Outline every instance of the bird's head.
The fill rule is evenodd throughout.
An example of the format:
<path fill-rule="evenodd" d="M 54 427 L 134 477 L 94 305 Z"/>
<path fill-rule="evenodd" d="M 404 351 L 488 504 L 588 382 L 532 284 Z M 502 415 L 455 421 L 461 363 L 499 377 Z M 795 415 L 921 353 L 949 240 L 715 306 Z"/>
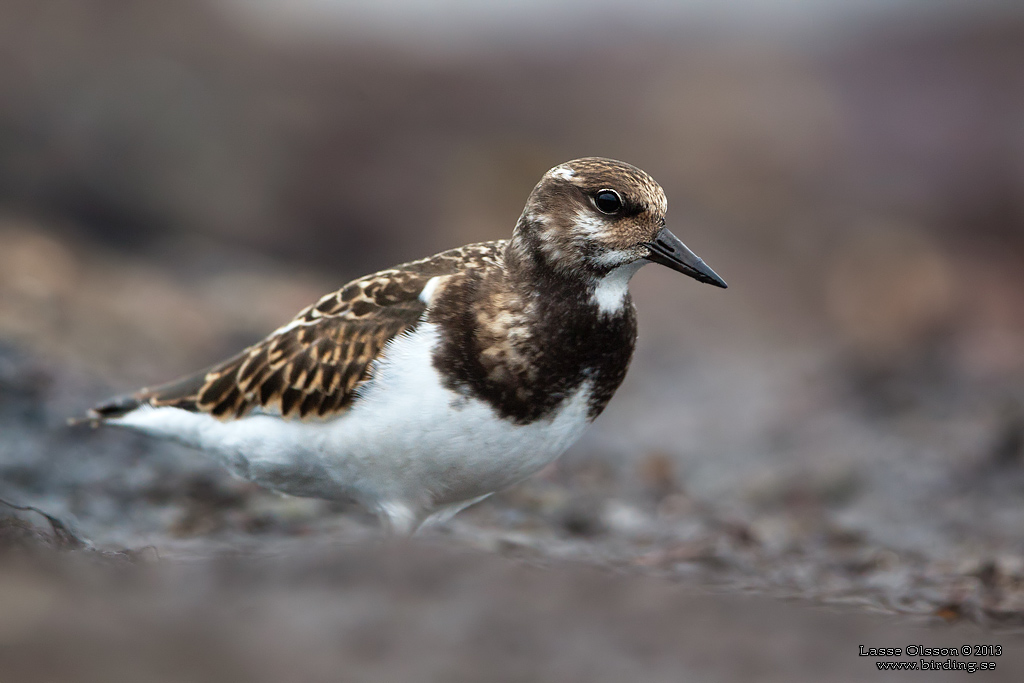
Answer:
<path fill-rule="evenodd" d="M 532 191 L 516 228 L 513 242 L 523 245 L 531 254 L 556 272 L 581 273 L 600 279 L 614 272 L 632 272 L 649 262 L 662 264 L 703 282 L 724 288 L 727 284 L 665 227 L 667 200 L 663 189 L 645 172 L 629 164 L 605 158 L 589 157 L 566 162 L 549 170 Z"/>

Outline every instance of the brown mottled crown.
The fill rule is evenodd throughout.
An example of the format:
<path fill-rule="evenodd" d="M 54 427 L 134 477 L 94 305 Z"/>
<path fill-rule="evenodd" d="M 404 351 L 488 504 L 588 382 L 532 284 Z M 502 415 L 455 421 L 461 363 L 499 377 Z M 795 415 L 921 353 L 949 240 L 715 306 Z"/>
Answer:
<path fill-rule="evenodd" d="M 643 243 L 650 242 L 664 225 L 667 201 L 664 191 L 654 179 L 642 170 L 627 163 L 604 158 L 589 157 L 566 162 L 549 170 L 531 193 L 513 238 L 520 250 L 533 250 L 546 256 L 550 265 L 560 270 L 595 271 L 602 272 L 648 255 Z M 603 190 L 610 190 L 621 199 L 621 209 L 613 213 L 602 212 L 596 199 Z"/>

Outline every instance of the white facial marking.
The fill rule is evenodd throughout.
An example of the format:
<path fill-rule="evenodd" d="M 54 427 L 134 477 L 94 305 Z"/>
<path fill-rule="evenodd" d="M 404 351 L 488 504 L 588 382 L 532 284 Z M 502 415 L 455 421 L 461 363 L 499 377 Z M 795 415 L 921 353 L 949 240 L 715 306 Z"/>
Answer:
<path fill-rule="evenodd" d="M 576 214 L 573 224 L 577 231 L 587 236 L 592 236 L 597 235 L 606 230 L 606 221 L 585 211 L 581 211 Z"/>
<path fill-rule="evenodd" d="M 528 221 L 545 227 L 550 225 L 552 221 L 550 216 L 544 213 L 537 211 L 531 211 L 524 212 L 523 218 Z"/>
<path fill-rule="evenodd" d="M 633 262 L 636 258 L 630 252 L 617 250 L 607 250 L 599 255 L 590 257 L 591 262 L 604 267 L 615 267 Z"/>
<path fill-rule="evenodd" d="M 598 281 L 594 290 L 593 299 L 601 313 L 605 315 L 615 314 L 622 310 L 628 290 L 628 282 L 635 272 L 647 262 L 642 259 L 619 266 Z"/>
<path fill-rule="evenodd" d="M 567 166 L 558 166 L 550 172 L 550 176 L 560 178 L 565 180 L 569 180 L 575 176 L 575 172 Z"/>

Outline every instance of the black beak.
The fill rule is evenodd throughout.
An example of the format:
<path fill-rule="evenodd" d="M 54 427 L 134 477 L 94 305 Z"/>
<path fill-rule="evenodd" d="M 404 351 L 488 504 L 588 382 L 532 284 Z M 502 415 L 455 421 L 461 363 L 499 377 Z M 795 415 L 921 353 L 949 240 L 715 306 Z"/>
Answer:
<path fill-rule="evenodd" d="M 666 228 L 662 228 L 657 234 L 654 241 L 644 244 L 651 250 L 647 260 L 660 264 L 687 275 L 701 282 L 713 285 L 722 288 L 727 288 L 727 283 L 723 280 L 681 241 Z"/>

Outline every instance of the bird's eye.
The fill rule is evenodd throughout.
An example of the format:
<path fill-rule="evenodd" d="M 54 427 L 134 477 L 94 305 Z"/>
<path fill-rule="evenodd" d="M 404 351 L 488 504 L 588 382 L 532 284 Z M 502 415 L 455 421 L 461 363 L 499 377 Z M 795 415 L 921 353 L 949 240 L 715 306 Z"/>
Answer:
<path fill-rule="evenodd" d="M 622 202 L 618 193 L 613 190 L 607 189 L 602 189 L 594 197 L 594 203 L 598 210 L 606 214 L 613 214 L 619 211 L 622 207 Z"/>

